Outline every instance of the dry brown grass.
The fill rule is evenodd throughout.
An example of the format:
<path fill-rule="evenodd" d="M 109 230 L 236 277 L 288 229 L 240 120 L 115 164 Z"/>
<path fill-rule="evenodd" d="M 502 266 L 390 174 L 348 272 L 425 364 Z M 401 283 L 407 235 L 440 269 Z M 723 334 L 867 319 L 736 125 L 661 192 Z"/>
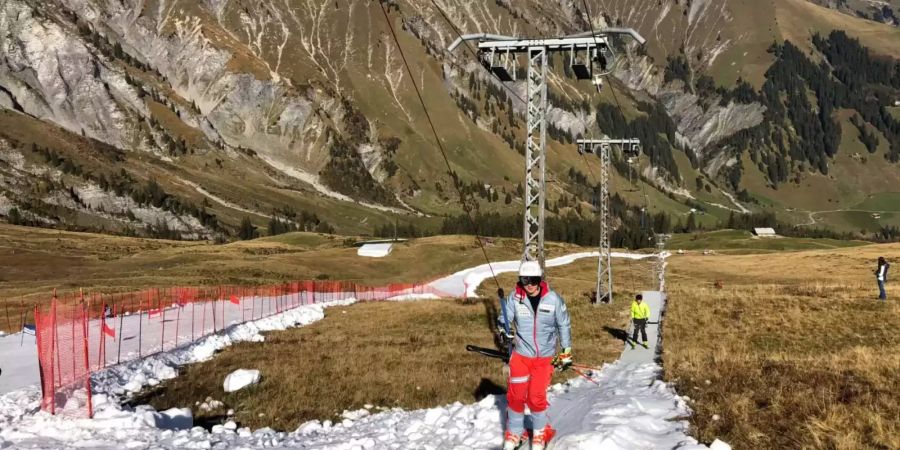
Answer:
<path fill-rule="evenodd" d="M 896 335 L 900 322 L 897 303 L 876 304 L 877 291 L 872 273 L 876 256 L 896 253 L 900 246 L 892 245 L 839 250 L 738 256 L 675 256 L 670 262 L 668 284 L 671 299 L 666 316 L 664 356 L 665 378 L 675 383 L 680 393 L 691 397 L 695 414 L 691 419 L 699 439 L 708 442 L 720 437 L 738 448 L 900 448 L 900 394 L 895 390 L 900 383 L 900 340 Z M 713 285 L 720 279 L 721 290 Z"/>
<path fill-rule="evenodd" d="M 137 290 L 153 287 L 210 285 L 220 284 L 257 285 L 318 278 L 353 281 L 364 285 L 379 285 L 395 282 L 424 282 L 464 268 L 484 263 L 484 257 L 477 242 L 471 236 L 440 236 L 399 243 L 387 258 L 364 258 L 356 255 L 357 248 L 343 244 L 346 237 L 311 233 L 297 233 L 215 246 L 204 242 L 182 242 L 120 237 L 87 233 L 77 233 L 0 224 L 0 329 L 16 332 L 21 310 L 30 311 L 35 304 L 50 301 L 52 290 L 75 291 L 81 288 L 105 293 Z M 520 251 L 520 242 L 509 239 L 497 239 L 485 250 L 493 261 L 516 259 Z M 551 244 L 548 251 L 552 255 L 579 251 L 579 247 L 563 244 Z M 14 326 L 8 326 L 4 317 L 8 306 Z"/>
<path fill-rule="evenodd" d="M 213 360 L 188 367 L 183 375 L 142 396 L 137 402 L 148 402 L 159 408 L 191 406 L 209 396 L 224 401 L 222 410 L 203 413 L 194 406 L 194 414 L 202 421 L 215 422 L 226 409 L 235 408 L 237 421 L 243 426 L 268 426 L 289 431 L 309 419 L 332 419 L 346 409 L 353 410 L 368 404 L 385 407 L 424 408 L 455 402 L 471 403 L 486 394 L 505 392 L 505 383 L 500 362 L 464 351 L 465 344 L 493 347 L 491 327 L 497 301 L 464 302 L 455 300 L 368 303 L 327 309 L 324 320 L 305 327 L 267 334 L 266 342 L 238 344 L 225 350 Z M 576 262 L 562 275 L 563 269 L 552 269 L 552 286 L 565 297 L 573 320 L 574 355 L 579 362 L 595 365 L 616 360 L 623 344 L 610 336 L 602 327 L 623 328 L 627 321 L 627 303 L 623 300 L 612 306 L 591 306 L 585 293 L 592 288 L 596 261 L 592 259 Z M 263 381 L 256 387 L 227 395 L 222 388 L 223 376 L 238 368 L 261 369 Z M 627 287 L 650 278 L 647 263 L 622 264 L 623 296 L 630 293 Z M 513 274 L 500 278 L 501 285 L 511 286 Z M 483 289 L 492 293 L 496 287 L 489 279 Z M 557 375 L 557 382 L 569 378 L 571 374 Z"/>

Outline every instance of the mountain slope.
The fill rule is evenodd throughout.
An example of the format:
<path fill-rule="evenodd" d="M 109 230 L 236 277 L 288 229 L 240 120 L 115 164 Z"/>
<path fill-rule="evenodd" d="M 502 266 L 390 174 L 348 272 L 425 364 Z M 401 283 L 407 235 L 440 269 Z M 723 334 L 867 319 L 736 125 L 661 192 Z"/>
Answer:
<path fill-rule="evenodd" d="M 18 221 L 63 224 L 141 233 L 172 227 L 186 237 L 235 235 L 245 216 L 259 227 L 276 220 L 305 229 L 336 227 L 340 232 L 365 233 L 398 220 L 433 229 L 444 215 L 461 212 L 454 186 L 456 178 L 477 209 L 512 214 L 519 211 L 524 127 L 523 82 L 509 84 L 515 94 L 506 91 L 462 49 L 451 55 L 444 50 L 456 35 L 441 11 L 463 32 L 488 32 L 518 35 L 563 35 L 590 28 L 581 2 L 563 1 L 553 7 L 537 1 L 471 3 L 446 0 L 437 3 L 388 1 L 389 15 L 447 152 L 453 176 L 447 170 L 377 2 L 182 0 L 99 2 L 95 0 L 8 0 L 0 6 L 0 42 L 6 50 L 0 63 L 0 106 L 10 111 L 3 116 L 6 166 L 0 212 L 8 217 L 15 206 Z M 730 94 L 740 78 L 759 90 L 773 61 L 770 44 L 788 39 L 802 49 L 813 49 L 811 34 L 841 27 L 879 54 L 900 55 L 898 29 L 855 18 L 799 0 L 776 2 L 768 9 L 743 0 L 666 2 L 612 0 L 590 4 L 595 26 L 633 26 L 650 39 L 646 50 L 630 44 L 617 47 L 624 61 L 615 71 L 616 81 L 598 97 L 587 83 L 577 83 L 559 70 L 567 62 L 557 57 L 551 82 L 549 159 L 552 214 L 591 217 L 591 198 L 578 194 L 598 170 L 574 151 L 573 138 L 617 131 L 646 137 L 644 156 L 635 168 L 640 180 L 615 188 L 627 201 L 681 217 L 703 202 L 715 221 L 744 208 L 727 197 L 746 186 L 729 187 L 722 168 L 739 162 L 722 144 L 766 121 L 766 106 L 752 98 Z M 100 182 L 100 173 L 112 170 L 140 185 L 153 180 L 167 196 L 133 195 Z M 124 197 L 111 218 L 74 199 L 69 188 Z M 116 150 L 116 160 L 99 164 L 83 150 L 103 143 Z M 596 112 L 621 102 L 621 115 L 597 117 Z M 49 150 L 83 166 L 76 173 Z M 33 142 L 68 133 L 71 137 L 31 147 Z M 32 169 L 9 176 L 24 157 Z M 41 192 L 39 177 L 50 177 L 56 183 Z M 138 207 L 162 210 L 140 215 L 127 211 Z M 711 76 L 719 92 L 711 97 L 706 75 Z M 620 165 L 617 176 L 628 178 L 630 170 Z M 51 199 L 68 195 L 72 203 Z M 870 194 L 887 189 L 880 183 Z"/>

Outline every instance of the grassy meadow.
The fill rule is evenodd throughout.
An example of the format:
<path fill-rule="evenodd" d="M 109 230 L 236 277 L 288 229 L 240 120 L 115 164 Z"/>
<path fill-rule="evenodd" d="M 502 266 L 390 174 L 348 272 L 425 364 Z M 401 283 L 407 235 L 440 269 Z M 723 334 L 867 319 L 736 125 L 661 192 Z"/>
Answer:
<path fill-rule="evenodd" d="M 499 361 L 464 351 L 467 344 L 494 348 L 493 335 L 497 304 L 493 296 L 496 286 L 490 278 L 482 286 L 484 299 L 411 302 L 375 302 L 325 309 L 325 319 L 304 327 L 268 333 L 263 343 L 240 343 L 223 350 L 215 359 L 186 367 L 183 375 L 144 392 L 134 403 L 149 403 L 158 408 L 193 406 L 195 419 L 207 423 L 218 423 L 227 409 L 235 409 L 235 421 L 252 428 L 267 426 L 290 431 L 306 420 L 340 420 L 340 412 L 362 408 L 366 404 L 382 407 L 424 408 L 456 402 L 472 403 L 487 394 L 505 392 L 505 378 Z M 549 274 L 552 285 L 566 300 L 573 322 L 573 352 L 578 362 L 598 366 L 616 360 L 624 344 L 603 328 L 623 329 L 627 326 L 629 301 L 624 300 L 652 279 L 648 261 L 627 261 L 620 264 L 621 296 L 613 306 L 591 305 L 587 298 L 596 278 L 596 259 L 586 258 L 564 268 L 553 268 Z M 258 386 L 232 393 L 223 392 L 222 379 L 237 368 L 255 368 L 261 371 L 262 381 Z M 226 404 L 218 410 L 200 411 L 195 405 L 208 397 L 220 400 Z M 512 287 L 515 275 L 503 274 L 497 280 L 505 288 Z M 573 375 L 569 373 L 555 376 L 557 383 Z"/>
<path fill-rule="evenodd" d="M 877 303 L 873 272 L 878 255 L 894 260 L 900 246 L 817 239 L 755 239 L 742 230 L 674 235 L 667 275 L 670 298 L 664 326 L 663 366 L 665 380 L 690 399 L 692 431 L 702 443 L 721 438 L 737 448 L 900 448 L 900 396 L 893 387 L 900 385 L 900 309 L 895 302 L 900 292 L 889 284 L 889 303 Z M 483 283 L 479 292 L 484 301 L 374 302 L 327 309 L 324 320 L 302 328 L 268 333 L 265 342 L 234 344 L 212 360 L 183 368 L 184 375 L 142 393 L 136 400 L 161 408 L 191 406 L 199 424 L 220 423 L 227 409 L 234 409 L 240 425 L 290 430 L 307 419 L 336 419 L 342 412 L 370 404 L 379 407 L 423 408 L 460 401 L 468 403 L 505 388 L 500 363 L 465 351 L 466 344 L 494 347 L 492 327 L 496 313 L 495 286 L 512 287 L 516 275 L 509 273 Z M 0 300 L 11 309 L 48 300 L 52 288 L 121 291 L 157 286 L 216 284 L 266 284 L 294 279 L 329 278 L 375 284 L 429 280 L 484 261 L 480 248 L 472 236 L 442 236 L 399 243 L 389 258 L 377 259 L 356 257 L 355 239 L 312 233 L 296 233 L 223 245 L 128 238 L 0 225 Z M 563 295 L 572 314 L 575 359 L 594 366 L 615 360 L 623 347 L 612 331 L 628 327 L 628 303 L 634 293 L 653 288 L 652 261 L 614 261 L 616 299 L 611 306 L 592 306 L 587 299 L 595 285 L 596 259 L 588 258 L 547 270 L 552 287 Z M 225 394 L 222 389 L 223 376 L 237 368 L 261 369 L 263 382 L 251 389 Z M 485 248 L 492 262 L 518 258 L 521 243 L 512 239 L 497 239 Z M 550 257 L 590 249 L 555 243 L 547 245 Z M 222 409 L 204 412 L 195 406 L 208 396 L 225 402 Z"/>
<path fill-rule="evenodd" d="M 667 280 L 670 297 L 665 321 L 663 362 L 666 380 L 674 383 L 679 393 L 690 397 L 694 415 L 690 418 L 698 439 L 707 443 L 719 437 L 739 449 L 778 448 L 831 448 L 835 449 L 900 448 L 900 394 L 895 390 L 900 383 L 900 337 L 900 308 L 895 301 L 899 290 L 889 288 L 889 303 L 876 303 L 877 289 L 873 274 L 876 257 L 900 253 L 900 245 L 872 245 L 856 248 L 743 255 L 674 255 L 669 262 Z"/>
<path fill-rule="evenodd" d="M 197 242 L 155 240 L 22 227 L 0 224 L 0 330 L 18 331 L 22 312 L 29 314 L 35 304 L 49 301 L 55 288 L 60 293 L 77 291 L 109 293 L 131 291 L 155 287 L 188 286 L 225 284 L 240 285 L 260 285 L 298 280 L 321 279 L 345 280 L 367 285 L 380 285 L 395 282 L 425 282 L 461 269 L 484 263 L 484 257 L 477 241 L 472 236 L 440 236 L 397 243 L 389 258 L 368 258 L 356 256 L 355 238 L 314 233 L 294 233 L 221 245 Z M 495 261 L 518 259 L 521 249 L 517 240 L 496 239 L 484 247 L 488 257 Z M 548 253 L 552 256 L 572 252 L 575 247 L 565 244 L 549 244 Z M 4 316 L 8 310 L 10 318 L 9 324 Z M 422 261 L 440 262 L 422 265 Z"/>

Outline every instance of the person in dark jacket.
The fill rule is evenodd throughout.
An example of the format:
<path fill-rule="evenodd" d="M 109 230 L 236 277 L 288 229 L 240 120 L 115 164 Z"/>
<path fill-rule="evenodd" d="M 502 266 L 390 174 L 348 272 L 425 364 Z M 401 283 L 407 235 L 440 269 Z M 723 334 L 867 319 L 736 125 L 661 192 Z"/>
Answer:
<path fill-rule="evenodd" d="M 885 283 L 887 280 L 887 272 L 890 266 L 886 261 L 884 257 L 878 257 L 878 263 L 876 271 L 875 269 L 876 280 L 878 285 L 879 291 L 879 300 L 886 301 Z"/>

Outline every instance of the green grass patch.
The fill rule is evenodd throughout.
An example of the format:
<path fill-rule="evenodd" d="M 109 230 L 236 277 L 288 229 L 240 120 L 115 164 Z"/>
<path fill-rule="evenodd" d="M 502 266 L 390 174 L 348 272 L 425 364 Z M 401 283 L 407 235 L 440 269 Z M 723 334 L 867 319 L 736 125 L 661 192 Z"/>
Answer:
<path fill-rule="evenodd" d="M 886 193 L 871 194 L 863 201 L 855 206 L 854 209 L 877 211 L 889 211 L 900 212 L 900 192 L 888 192 Z"/>

